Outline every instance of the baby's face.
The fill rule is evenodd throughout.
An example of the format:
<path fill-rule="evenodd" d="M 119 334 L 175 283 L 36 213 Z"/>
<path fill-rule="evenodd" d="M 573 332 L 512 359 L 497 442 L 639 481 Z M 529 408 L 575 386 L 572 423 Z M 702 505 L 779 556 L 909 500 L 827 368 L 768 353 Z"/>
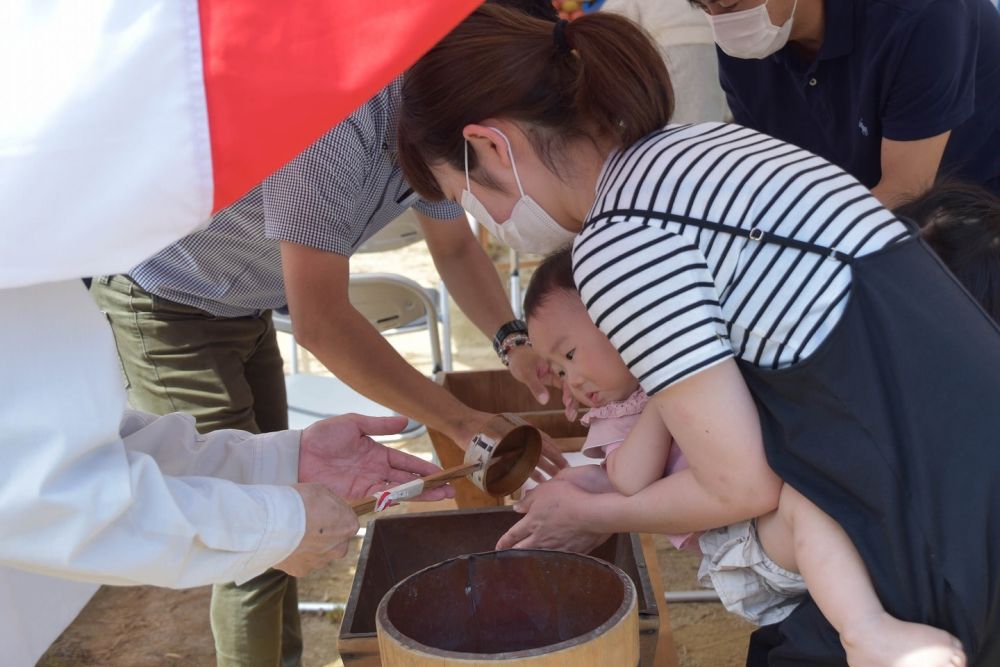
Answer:
<path fill-rule="evenodd" d="M 560 290 L 550 294 L 527 322 L 534 350 L 550 363 L 552 370 L 564 378 L 579 403 L 590 407 L 596 407 L 611 402 L 624 400 L 638 388 L 638 383 L 610 341 L 592 322 L 579 296 L 574 292 Z"/>

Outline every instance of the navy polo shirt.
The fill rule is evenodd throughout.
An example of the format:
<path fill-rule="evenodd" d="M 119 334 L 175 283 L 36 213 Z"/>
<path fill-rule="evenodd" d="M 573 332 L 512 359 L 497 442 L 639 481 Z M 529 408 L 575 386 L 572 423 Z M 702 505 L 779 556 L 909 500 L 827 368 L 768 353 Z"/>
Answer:
<path fill-rule="evenodd" d="M 1000 14 L 989 0 L 825 0 L 825 32 L 821 49 L 813 61 L 805 60 L 793 43 L 762 60 L 732 58 L 719 51 L 720 78 L 736 122 L 807 149 L 842 167 L 871 189 L 881 180 L 880 147 L 882 138 L 899 141 L 924 139 L 952 130 L 938 174 L 981 184 L 1000 195 Z"/>

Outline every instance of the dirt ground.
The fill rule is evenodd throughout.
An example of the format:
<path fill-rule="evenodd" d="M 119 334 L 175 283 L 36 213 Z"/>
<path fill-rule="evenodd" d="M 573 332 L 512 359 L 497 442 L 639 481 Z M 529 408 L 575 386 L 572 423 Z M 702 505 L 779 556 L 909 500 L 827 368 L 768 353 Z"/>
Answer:
<path fill-rule="evenodd" d="M 41 667 L 154 666 L 198 667 L 215 664 L 213 643 L 208 623 L 209 587 L 180 591 L 143 587 L 125 588 L 103 587 L 38 663 Z M 712 603 L 672 603 L 668 609 L 681 667 L 725 667 L 742 665 L 751 626 Z M 346 602 L 351 588 L 361 537 L 355 539 L 348 557 L 300 580 L 300 601 Z M 428 286 L 440 282 L 422 242 L 393 253 L 356 256 L 352 261 L 352 271 L 385 271 L 387 266 Z M 304 667 L 341 667 L 336 646 L 340 614 L 303 614 Z M 452 306 L 454 369 L 498 367 L 497 361 L 486 339 Z M 696 589 L 697 557 L 674 550 L 665 539 L 656 537 L 656 545 L 667 591 Z M 418 332 L 390 338 L 394 345 L 412 364 L 426 372 L 431 371 L 426 335 Z M 406 443 L 406 451 L 430 452 L 430 444 L 426 437 Z M 321 373 L 325 370 L 304 352 L 303 371 Z M 289 340 L 282 335 L 286 360 Z"/>
<path fill-rule="evenodd" d="M 149 667 L 201 667 L 215 664 L 213 643 L 208 624 L 209 588 L 174 591 L 147 587 L 131 588 L 104 587 L 38 663 L 44 667 L 87 667 L 110 666 Z M 668 608 L 680 665 L 684 667 L 735 667 L 743 665 L 748 637 L 753 627 L 725 611 L 716 603 L 672 603 Z M 305 648 L 304 667 L 342 667 L 336 648 L 340 614 L 304 614 L 302 619 Z M 310 601 L 345 602 L 351 587 L 357 555 L 361 542 L 359 537 L 346 559 L 300 581 L 300 599 Z M 657 538 L 659 561 L 667 590 L 689 590 L 695 588 L 694 576 L 697 569 L 697 557 L 676 551 L 665 539 Z"/>

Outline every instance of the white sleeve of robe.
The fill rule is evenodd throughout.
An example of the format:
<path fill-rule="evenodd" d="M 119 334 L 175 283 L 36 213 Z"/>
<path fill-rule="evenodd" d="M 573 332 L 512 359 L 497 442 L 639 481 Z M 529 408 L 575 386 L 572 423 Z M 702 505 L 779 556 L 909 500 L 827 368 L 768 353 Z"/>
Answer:
<path fill-rule="evenodd" d="M 289 485 L 297 481 L 298 431 L 256 436 L 233 430 L 199 436 L 190 417 L 178 414 L 158 418 L 126 410 L 123 382 L 109 325 L 78 280 L 0 290 L 0 311 L 4 318 L 0 341 L 0 564 L 51 576 L 109 584 L 146 584 L 178 588 L 253 578 L 290 554 L 302 539 L 306 518 L 300 497 Z"/>

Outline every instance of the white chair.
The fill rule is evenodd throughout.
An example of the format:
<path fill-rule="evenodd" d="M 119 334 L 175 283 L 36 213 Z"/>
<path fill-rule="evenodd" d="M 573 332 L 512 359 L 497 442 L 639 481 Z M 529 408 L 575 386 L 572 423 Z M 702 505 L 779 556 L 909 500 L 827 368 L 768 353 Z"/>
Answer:
<path fill-rule="evenodd" d="M 362 244 L 356 252 L 368 254 L 396 250 L 424 239 L 422 226 L 412 209 L 409 209 Z M 425 288 L 428 293 L 437 305 L 438 320 L 441 324 L 442 351 L 443 355 L 442 366 L 445 371 L 452 371 L 451 326 L 449 304 L 449 297 L 445 284 L 441 282 L 438 289 Z M 385 331 L 385 335 L 389 336 L 399 333 L 408 333 L 428 326 L 426 319 L 420 319 L 407 325 Z"/>
<path fill-rule="evenodd" d="M 395 274 L 351 274 L 348 294 L 352 304 L 381 333 L 401 329 L 422 319 L 437 323 L 437 307 L 425 289 L 410 279 Z M 363 396 L 336 377 L 299 373 L 298 347 L 293 335 L 291 344 L 291 374 L 285 376 L 289 414 L 289 427 L 301 429 L 321 419 L 350 412 L 376 416 L 395 416 L 397 413 Z M 426 432 L 426 427 L 410 419 L 402 433 L 375 437 L 382 442 L 394 442 L 418 437 Z M 427 327 L 434 373 L 443 368 L 440 339 L 436 325 Z M 294 334 L 291 315 L 274 311 L 273 318 L 276 330 L 290 334 Z"/>

